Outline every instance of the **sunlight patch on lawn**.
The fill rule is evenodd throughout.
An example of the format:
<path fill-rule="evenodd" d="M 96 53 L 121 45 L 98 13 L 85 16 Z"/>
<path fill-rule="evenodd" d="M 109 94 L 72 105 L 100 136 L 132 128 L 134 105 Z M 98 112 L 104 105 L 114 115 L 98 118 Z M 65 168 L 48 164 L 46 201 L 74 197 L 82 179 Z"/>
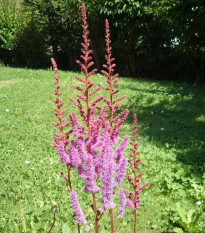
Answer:
<path fill-rule="evenodd" d="M 4 87 L 15 84 L 16 82 L 16 80 L 3 80 L 5 81 L 0 81 L 0 88 Z"/>

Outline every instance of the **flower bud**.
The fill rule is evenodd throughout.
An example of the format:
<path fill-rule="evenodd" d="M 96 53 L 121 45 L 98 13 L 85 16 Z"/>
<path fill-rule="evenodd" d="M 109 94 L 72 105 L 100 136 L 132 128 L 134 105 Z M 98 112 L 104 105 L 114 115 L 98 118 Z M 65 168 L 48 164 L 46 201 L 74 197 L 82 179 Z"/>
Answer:
<path fill-rule="evenodd" d="M 22 221 L 24 218 L 24 211 L 22 207 L 19 212 L 19 219 Z"/>
<path fill-rule="evenodd" d="M 56 213 L 57 211 L 57 204 L 54 200 L 52 203 L 51 211 L 52 213 Z"/>

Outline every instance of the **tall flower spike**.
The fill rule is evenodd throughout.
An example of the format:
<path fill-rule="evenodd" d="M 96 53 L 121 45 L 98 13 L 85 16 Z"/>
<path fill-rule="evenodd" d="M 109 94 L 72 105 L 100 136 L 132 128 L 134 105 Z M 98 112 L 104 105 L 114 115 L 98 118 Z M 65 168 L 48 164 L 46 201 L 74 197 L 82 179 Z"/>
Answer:
<path fill-rule="evenodd" d="M 122 182 L 126 172 L 128 159 L 125 157 L 123 157 L 117 165 L 117 169 L 116 171 L 117 173 L 115 179 L 115 186 L 119 186 Z"/>
<path fill-rule="evenodd" d="M 96 105 L 99 101 L 103 99 L 103 97 L 98 97 L 92 102 L 94 103 L 90 103 L 90 97 L 101 89 L 103 89 L 101 85 L 91 91 L 90 89 L 92 88 L 94 84 L 89 77 L 95 73 L 96 73 L 97 69 L 95 69 L 89 70 L 89 69 L 94 63 L 92 60 L 92 50 L 88 47 L 90 47 L 90 39 L 88 38 L 89 34 L 88 27 L 86 11 L 85 5 L 83 2 L 81 11 L 82 15 L 82 24 L 83 32 L 82 39 L 83 37 L 83 42 L 81 43 L 82 49 L 81 48 L 82 55 L 80 56 L 81 60 L 76 60 L 76 61 L 80 66 L 81 70 L 84 75 L 84 79 L 78 76 L 75 78 L 83 84 L 84 84 L 84 89 L 76 85 L 72 86 L 81 93 L 77 95 L 77 101 L 71 98 L 70 99 L 73 104 L 77 106 L 83 119 L 83 122 L 87 125 L 88 131 L 88 137 L 90 137 L 91 132 L 90 119 L 91 115 L 90 114 L 90 108 L 97 108 L 97 105 Z M 83 104 L 81 104 L 82 100 L 85 104 L 86 108 L 82 108 Z"/>
<path fill-rule="evenodd" d="M 127 202 L 125 193 L 123 189 L 119 189 L 119 196 L 120 202 L 119 213 L 118 218 L 122 218 L 123 217 L 125 213 L 125 209 Z"/>
<path fill-rule="evenodd" d="M 115 58 L 111 58 L 111 49 L 112 49 L 110 45 L 111 44 L 110 35 L 109 23 L 107 19 L 105 21 L 105 32 L 106 50 L 107 54 L 105 56 L 106 64 L 105 64 L 102 66 L 106 69 L 105 70 L 101 70 L 101 73 L 104 74 L 107 79 L 107 81 L 109 88 L 105 87 L 103 88 L 109 92 L 109 99 L 105 98 L 104 99 L 105 103 L 108 105 L 110 114 L 109 117 L 110 127 L 111 127 L 110 131 L 112 131 L 112 128 L 114 120 L 113 121 L 115 111 L 120 107 L 120 101 L 126 97 L 124 96 L 122 96 L 114 100 L 114 95 L 119 92 L 119 89 L 115 90 L 114 91 L 114 87 L 118 82 L 118 78 L 117 80 L 118 74 L 114 74 L 114 68 L 116 65 L 112 62 L 116 59 Z"/>
<path fill-rule="evenodd" d="M 71 165 L 73 167 L 77 167 L 81 165 L 81 162 L 80 157 L 76 148 L 76 143 L 73 141 L 71 141 L 70 147 L 67 153 L 70 155 Z"/>
<path fill-rule="evenodd" d="M 85 162 L 85 169 L 84 167 L 83 171 L 82 175 L 81 175 L 86 182 L 86 185 L 84 189 L 84 192 L 98 193 L 100 190 L 96 183 L 95 178 L 95 169 L 94 167 L 92 155 L 88 154 L 86 159 Z"/>
<path fill-rule="evenodd" d="M 143 175 L 143 173 L 139 173 L 141 174 L 137 175 L 137 169 L 139 165 L 140 167 L 141 161 L 140 159 L 137 159 L 137 156 L 140 152 L 137 151 L 138 146 L 139 146 L 136 140 L 138 138 L 137 131 L 138 131 L 137 124 L 137 118 L 136 114 L 133 114 L 133 135 L 134 135 L 130 144 L 132 147 L 130 157 L 131 157 L 133 161 L 130 160 L 129 162 L 131 167 L 132 173 L 133 171 L 133 176 L 126 175 L 126 177 L 128 180 L 128 181 L 133 189 L 133 193 L 126 190 L 124 190 L 125 192 L 128 196 L 127 205 L 130 209 L 134 210 L 134 233 L 136 233 L 137 215 L 138 205 L 139 207 L 140 201 L 140 194 L 141 190 L 147 187 L 151 183 L 148 183 L 142 186 L 139 183 Z"/>
<path fill-rule="evenodd" d="M 56 98 L 54 101 L 54 102 L 57 106 L 58 107 L 54 108 L 54 113 L 58 119 L 59 121 L 59 123 L 52 123 L 54 127 L 58 127 L 61 133 L 62 134 L 55 134 L 54 136 L 56 140 L 55 141 L 54 146 L 58 146 L 56 145 L 61 141 L 63 142 L 64 146 L 68 145 L 69 141 L 69 134 L 65 134 L 64 132 L 64 128 L 68 126 L 69 126 L 70 122 L 65 123 L 65 117 L 63 117 L 66 111 L 65 110 L 61 111 L 61 107 L 63 106 L 63 103 L 60 97 L 63 94 L 59 91 L 60 87 L 60 83 L 58 71 L 57 65 L 54 59 L 52 57 L 51 60 L 53 67 L 54 72 L 56 81 L 55 83 L 56 87 L 55 92 Z"/>
<path fill-rule="evenodd" d="M 86 224 L 86 220 L 85 219 L 84 214 L 81 208 L 77 197 L 77 193 L 75 191 L 71 191 L 70 194 L 71 202 L 74 212 L 76 218 L 77 224 L 84 225 Z"/>
<path fill-rule="evenodd" d="M 121 184 L 126 172 L 127 164 L 128 160 L 127 158 L 123 156 L 126 148 L 129 137 L 130 136 L 125 136 L 123 140 L 122 140 L 120 144 L 117 148 L 114 153 L 114 157 L 116 160 L 116 173 L 115 182 L 115 186 L 119 186 Z"/>
<path fill-rule="evenodd" d="M 116 206 L 115 205 L 113 201 L 114 187 L 114 183 L 113 179 L 115 166 L 113 159 L 114 158 L 113 153 L 112 143 L 108 132 L 108 128 L 105 128 L 107 132 L 106 131 L 104 135 L 105 137 L 105 143 L 103 147 L 102 154 L 103 152 L 103 159 L 101 160 L 102 178 L 102 201 L 104 209 L 112 209 Z"/>
<path fill-rule="evenodd" d="M 61 162 L 66 164 L 69 165 L 70 165 L 70 158 L 67 154 L 65 150 L 64 144 L 63 141 L 60 141 L 56 146 L 60 159 Z"/>

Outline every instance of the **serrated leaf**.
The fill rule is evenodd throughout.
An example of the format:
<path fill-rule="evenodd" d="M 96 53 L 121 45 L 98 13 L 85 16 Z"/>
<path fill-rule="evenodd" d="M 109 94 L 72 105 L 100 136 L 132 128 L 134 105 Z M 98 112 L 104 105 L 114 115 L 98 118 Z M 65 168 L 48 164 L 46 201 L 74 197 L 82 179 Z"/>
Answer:
<path fill-rule="evenodd" d="M 196 215 L 194 220 L 191 224 L 192 228 L 194 229 L 198 223 L 198 222 L 200 218 L 203 213 L 204 212 L 200 212 L 197 214 Z"/>
<path fill-rule="evenodd" d="M 188 231 L 189 229 L 189 227 L 187 223 L 182 221 L 183 220 L 178 220 L 178 222 L 184 229 Z"/>
<path fill-rule="evenodd" d="M 192 210 L 190 210 L 187 215 L 187 221 L 189 225 L 192 221 L 192 219 L 194 211 Z"/>
<path fill-rule="evenodd" d="M 185 223 L 187 222 L 186 212 L 185 211 L 179 204 L 178 202 L 177 204 L 177 212 L 179 215 L 182 221 Z"/>

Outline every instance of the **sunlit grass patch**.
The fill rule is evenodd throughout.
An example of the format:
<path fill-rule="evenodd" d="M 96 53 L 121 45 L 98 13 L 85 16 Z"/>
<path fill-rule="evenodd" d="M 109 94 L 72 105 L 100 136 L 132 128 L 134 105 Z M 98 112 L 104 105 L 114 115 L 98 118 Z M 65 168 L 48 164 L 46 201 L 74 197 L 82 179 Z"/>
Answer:
<path fill-rule="evenodd" d="M 130 134 L 132 125 L 132 114 L 137 112 L 139 125 L 138 138 L 140 154 L 142 161 L 139 171 L 145 172 L 143 183 L 150 182 L 150 187 L 141 193 L 142 204 L 139 209 L 138 232 L 145 233 L 163 232 L 173 228 L 176 215 L 176 203 L 180 202 L 187 208 L 194 206 L 201 194 L 194 189 L 204 185 L 205 169 L 205 161 L 204 157 L 205 145 L 204 141 L 205 135 L 205 109 L 201 106 L 205 106 L 205 87 L 201 86 L 168 82 L 152 81 L 134 78 L 120 78 L 118 87 L 121 91 L 120 95 L 127 95 L 121 109 L 129 108 L 130 114 L 122 130 L 122 136 Z M 65 167 L 60 163 L 57 154 L 52 145 L 53 135 L 56 131 L 50 123 L 56 120 L 53 113 L 54 85 L 55 80 L 52 71 L 0 67 L 0 84 L 1 88 L 0 95 L 0 152 L 1 160 L 0 167 L 1 173 L 0 198 L 0 232 L 16 232 L 14 226 L 19 224 L 18 215 L 20 208 L 24 209 L 27 231 L 47 232 L 50 225 L 52 216 L 50 210 L 52 201 L 56 201 L 58 206 L 57 220 L 53 232 L 62 232 L 63 225 L 67 223 L 72 226 L 74 222 L 69 202 L 68 190 L 60 175 L 61 170 L 66 173 Z M 69 97 L 75 98 L 76 91 L 71 86 L 77 81 L 74 79 L 75 73 L 60 71 L 60 78 L 62 85 L 64 108 L 68 110 L 66 116 L 77 109 L 68 101 Z M 125 218 L 121 221 L 119 233 L 131 232 L 132 217 L 128 209 Z M 84 210 L 88 212 L 88 220 L 92 218 L 92 208 L 88 205 L 88 197 L 82 193 L 80 201 Z M 100 225 L 102 232 L 109 232 L 108 226 L 109 216 L 105 215 Z M 72 179 L 76 187 L 82 192 L 83 181 L 76 179 L 76 173 L 72 173 Z M 93 82 L 106 84 L 106 79 L 97 75 L 93 75 Z M 128 187 L 125 181 L 122 186 Z"/>

